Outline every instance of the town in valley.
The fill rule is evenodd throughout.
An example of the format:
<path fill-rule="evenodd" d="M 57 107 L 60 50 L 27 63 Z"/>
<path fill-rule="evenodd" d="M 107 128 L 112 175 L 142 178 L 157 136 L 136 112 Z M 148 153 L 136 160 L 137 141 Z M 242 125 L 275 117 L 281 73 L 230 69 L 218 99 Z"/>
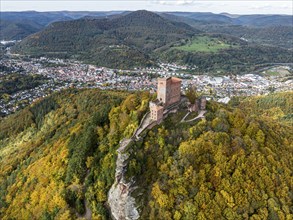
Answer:
<path fill-rule="evenodd" d="M 10 55 L 0 61 L 0 84 L 3 77 L 13 73 L 25 75 L 39 75 L 46 79 L 43 83 L 33 88 L 21 90 L 11 94 L 3 94 L 0 98 L 0 114 L 4 116 L 24 107 L 38 99 L 45 97 L 51 93 L 72 87 L 79 88 L 95 88 L 115 90 L 127 90 L 131 91 L 144 90 L 155 92 L 158 77 L 180 77 L 182 80 L 182 89 L 183 91 L 192 86 L 200 93 L 205 95 L 208 99 L 212 99 L 227 104 L 232 96 L 243 96 L 262 95 L 277 91 L 285 91 L 292 90 L 293 86 L 293 70 L 292 65 L 287 64 L 278 64 L 263 69 L 258 72 L 252 73 L 236 74 L 212 73 L 193 73 L 196 67 L 185 66 L 172 63 L 158 63 L 156 67 L 142 68 L 137 68 L 130 70 L 112 69 L 83 63 L 79 61 L 40 57 L 41 58 L 30 58 Z"/>

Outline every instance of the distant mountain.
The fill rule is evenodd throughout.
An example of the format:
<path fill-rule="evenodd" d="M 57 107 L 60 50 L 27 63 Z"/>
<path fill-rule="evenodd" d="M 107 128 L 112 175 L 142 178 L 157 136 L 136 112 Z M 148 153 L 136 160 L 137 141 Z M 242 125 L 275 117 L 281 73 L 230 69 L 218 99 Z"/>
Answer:
<path fill-rule="evenodd" d="M 100 17 L 112 16 L 116 14 L 120 14 L 120 11 L 114 12 L 116 11 L 110 12 L 77 12 L 64 11 L 56 12 L 45 12 L 27 11 L 22 12 L 0 12 L 0 39 L 7 40 L 20 40 L 26 37 L 43 29 L 49 24 L 53 22 L 60 21 L 64 21 L 82 18 L 82 17 L 87 16 L 94 16 L 95 18 Z"/>
<path fill-rule="evenodd" d="M 33 33 L 35 33 L 41 30 L 44 26 L 35 22 L 35 21 L 28 20 L 18 21 L 0 20 L 0 39 L 3 40 L 20 40 L 24 38 Z"/>
<path fill-rule="evenodd" d="M 27 12 L 1 12 L 0 27 L 0 39 L 7 40 L 21 40 L 29 35 L 37 32 L 44 28 L 46 25 L 52 22 L 62 20 L 71 20 L 72 18 L 62 13 L 42 12 L 29 11 Z"/>
<path fill-rule="evenodd" d="M 21 12 L 1 12 L 1 20 L 16 21 L 27 20 L 34 21 L 42 25 L 46 25 L 52 22 L 57 21 L 65 20 L 78 19 L 87 16 L 104 17 L 122 13 L 122 11 L 111 11 L 105 12 L 101 11 L 97 12 L 85 11 L 68 11 L 46 12 L 28 11 L 25 11 Z"/>
<path fill-rule="evenodd" d="M 107 11 L 109 12 L 102 11 L 98 12 L 80 11 L 37 12 L 35 11 L 27 11 L 23 12 L 1 12 L 0 27 L 0 39 L 10 40 L 21 39 L 42 29 L 52 22 L 59 21 L 63 21 L 84 18 L 82 17 L 93 18 L 104 18 L 113 19 L 131 13 L 130 11 Z M 199 24 L 227 24 L 247 26 L 258 27 L 285 26 L 293 26 L 292 22 L 293 18 L 289 15 L 240 15 L 224 13 L 219 14 L 196 12 L 172 12 L 162 13 L 158 12 L 159 15 L 170 20 L 174 21 L 187 23 L 188 25 L 195 26 Z M 34 27 L 38 24 L 38 28 Z"/>
<path fill-rule="evenodd" d="M 206 13 L 177 12 L 169 12 L 167 13 L 162 13 L 162 17 L 163 16 L 171 20 L 183 22 L 197 29 L 207 33 L 221 33 L 230 35 L 238 37 L 248 41 L 253 42 L 259 44 L 275 46 L 286 48 L 293 48 L 293 16 L 285 15 L 237 15 L 225 13 L 220 14 Z"/>
<path fill-rule="evenodd" d="M 216 14 L 208 12 L 209 13 L 201 12 L 168 12 L 168 14 L 172 14 L 177 16 L 181 16 L 189 18 L 200 21 L 203 21 L 217 23 L 232 23 L 233 19 L 225 15 L 220 14 Z"/>
<path fill-rule="evenodd" d="M 243 15 L 233 20 L 233 24 L 239 24 L 243 25 L 260 27 L 279 26 L 293 26 L 293 16 L 291 15 Z"/>
<path fill-rule="evenodd" d="M 30 21 L 34 21 L 39 24 L 42 25 L 46 25 L 54 21 L 63 20 L 73 19 L 72 17 L 62 12 L 45 12 L 29 11 L 25 11 L 23 12 L 1 12 L 1 20 L 9 21 L 13 22 Z"/>
<path fill-rule="evenodd" d="M 211 13 L 193 12 L 168 12 L 168 14 L 172 14 L 177 16 L 181 16 L 189 18 L 200 21 L 205 21 L 213 23 L 224 24 L 230 24 L 248 26 L 262 27 L 267 26 L 293 26 L 293 16 L 291 15 L 231 15 L 226 13 L 218 14 Z"/>
<path fill-rule="evenodd" d="M 177 22 L 182 22 L 187 24 L 193 27 L 197 28 L 199 26 L 203 25 L 207 25 L 214 24 L 213 22 L 200 20 L 196 20 L 188 17 L 180 16 L 168 13 L 158 13 L 160 16 L 169 20 Z M 219 23 L 217 22 L 216 22 L 217 24 Z"/>
<path fill-rule="evenodd" d="M 252 27 L 237 25 L 233 25 L 233 19 L 239 19 L 230 17 L 225 20 L 232 23 L 225 23 L 223 18 L 221 23 L 213 19 L 214 13 L 157 13 L 141 10 L 133 12 L 126 12 L 105 17 L 86 16 L 75 20 L 54 22 L 41 31 L 26 38 L 14 47 L 12 52 L 36 56 L 47 56 L 76 59 L 102 66 L 126 69 L 139 66 L 149 66 L 156 63 L 152 61 L 160 59 L 166 61 L 192 65 L 196 65 L 198 71 L 214 71 L 218 70 L 231 71 L 236 73 L 254 71 L 256 67 L 263 64 L 292 62 L 292 54 L 289 50 L 293 33 L 290 26 Z M 202 38 L 203 42 L 193 42 L 195 35 L 207 36 Z M 204 21 L 195 20 L 190 17 L 201 17 Z M 190 49 L 184 50 L 177 49 L 184 45 Z M 196 47 L 203 47 L 200 51 Z M 219 15 L 224 18 L 227 15 Z"/>
<path fill-rule="evenodd" d="M 15 51 L 32 55 L 50 55 L 68 57 L 75 57 L 90 62 L 94 62 L 99 65 L 125 68 L 130 66 L 145 65 L 149 62 L 148 54 L 156 49 L 178 40 L 186 39 L 199 32 L 187 24 L 168 20 L 154 13 L 142 10 L 130 13 L 110 19 L 104 19 L 84 18 L 76 20 L 61 22 L 56 22 L 51 24 L 46 28 L 40 32 L 32 35 L 28 37 L 15 47 Z"/>
<path fill-rule="evenodd" d="M 242 15 L 233 14 L 225 13 L 221 13 L 221 15 L 224 15 L 231 18 L 237 18 Z"/>

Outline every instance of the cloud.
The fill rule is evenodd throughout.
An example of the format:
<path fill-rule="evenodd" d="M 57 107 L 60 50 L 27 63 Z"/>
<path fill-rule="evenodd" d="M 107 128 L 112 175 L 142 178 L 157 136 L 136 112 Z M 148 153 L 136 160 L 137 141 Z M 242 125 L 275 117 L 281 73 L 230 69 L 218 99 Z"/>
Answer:
<path fill-rule="evenodd" d="M 152 0 L 152 3 L 160 4 L 162 5 L 166 5 L 181 6 L 194 4 L 195 0 Z"/>
<path fill-rule="evenodd" d="M 258 2 L 252 6 L 251 6 L 248 8 L 254 11 L 258 11 L 262 12 L 269 11 L 275 11 L 273 10 L 280 11 L 285 11 L 291 8 L 291 13 L 292 11 L 292 1 L 291 3 L 287 2 L 283 2 L 283 4 L 280 4 L 280 2 L 277 1 L 266 3 L 265 4 L 261 4 Z"/>

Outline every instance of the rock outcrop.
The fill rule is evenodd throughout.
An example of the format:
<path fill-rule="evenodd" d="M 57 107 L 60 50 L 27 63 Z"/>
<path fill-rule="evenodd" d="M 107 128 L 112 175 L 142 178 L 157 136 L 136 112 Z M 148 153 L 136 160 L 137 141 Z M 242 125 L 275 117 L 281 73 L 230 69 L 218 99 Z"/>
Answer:
<path fill-rule="evenodd" d="M 137 205 L 134 198 L 130 194 L 137 188 L 134 186 L 135 182 L 132 178 L 130 181 L 126 180 L 125 176 L 129 155 L 129 151 L 128 147 L 132 142 L 137 140 L 141 138 L 140 136 L 142 132 L 146 130 L 151 128 L 161 122 L 153 121 L 151 119 L 149 111 L 143 118 L 140 124 L 133 134 L 133 136 L 129 139 L 124 139 L 120 141 L 120 145 L 117 151 L 118 153 L 116 163 L 115 178 L 115 182 L 111 187 L 108 194 L 108 204 L 113 219 L 118 220 L 135 220 L 140 217 Z M 164 110 L 164 119 L 171 113 L 175 113 L 182 102 L 185 102 L 185 99 L 181 99 L 181 102 L 173 104 Z"/>
<path fill-rule="evenodd" d="M 129 156 L 126 151 L 128 145 L 131 143 L 132 139 L 124 139 L 120 142 L 120 146 L 117 151 L 118 155 L 116 163 L 115 177 L 115 181 L 110 190 L 108 196 L 108 204 L 110 208 L 111 212 L 112 218 L 118 220 L 127 219 L 131 219 L 135 220 L 139 218 L 139 214 L 135 202 L 135 198 L 131 197 L 131 193 L 135 188 L 133 187 L 134 181 L 127 182 L 124 175 L 126 171 L 127 161 Z"/>

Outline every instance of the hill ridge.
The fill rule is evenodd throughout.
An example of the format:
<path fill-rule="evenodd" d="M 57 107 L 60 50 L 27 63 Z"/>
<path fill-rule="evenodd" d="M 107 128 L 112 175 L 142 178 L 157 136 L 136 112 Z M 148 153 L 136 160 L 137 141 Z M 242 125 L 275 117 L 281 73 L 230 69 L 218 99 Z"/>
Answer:
<path fill-rule="evenodd" d="M 91 62 L 96 62 L 97 65 L 108 66 L 116 65 L 116 68 L 125 68 L 139 66 L 145 66 L 152 62 L 148 57 L 150 51 L 163 46 L 167 44 L 178 40 L 187 38 L 198 32 L 187 24 L 170 21 L 152 12 L 143 11 L 139 11 L 109 19 L 80 19 L 62 22 L 62 21 L 50 24 L 47 28 L 26 38 L 21 42 L 15 46 L 14 50 L 25 54 L 36 55 L 40 55 L 53 53 L 56 55 L 68 57 L 73 56 Z M 125 46 L 125 49 L 108 49 L 112 45 Z"/>
<path fill-rule="evenodd" d="M 170 115 L 160 124 L 143 133 L 142 138 L 126 147 L 128 159 L 125 169 L 125 180 L 134 182 L 135 190 L 130 193 L 139 209 L 141 219 L 153 218 L 158 219 L 176 218 L 196 219 L 210 217 L 214 219 L 240 219 L 250 217 L 264 219 L 291 218 L 292 166 L 292 124 L 283 124 L 283 120 L 292 120 L 292 109 L 289 102 L 292 98 L 291 92 L 259 97 L 248 97 L 243 104 L 235 102 L 231 105 L 224 105 L 211 101 L 207 103 L 208 110 L 203 121 L 188 123 L 178 123 L 186 113 L 186 108 Z M 148 108 L 148 104 L 152 97 L 148 92 L 131 93 L 118 91 L 104 91 L 96 89 L 68 89 L 45 98 L 22 110 L 0 121 L 0 219 L 7 220 L 12 218 L 19 219 L 73 219 L 85 212 L 84 200 L 92 211 L 92 218 L 110 219 L 109 211 L 105 205 L 110 188 L 114 181 L 116 153 L 121 139 L 130 138 Z M 289 117 L 283 118 L 282 114 L 275 114 L 282 111 Z"/>

